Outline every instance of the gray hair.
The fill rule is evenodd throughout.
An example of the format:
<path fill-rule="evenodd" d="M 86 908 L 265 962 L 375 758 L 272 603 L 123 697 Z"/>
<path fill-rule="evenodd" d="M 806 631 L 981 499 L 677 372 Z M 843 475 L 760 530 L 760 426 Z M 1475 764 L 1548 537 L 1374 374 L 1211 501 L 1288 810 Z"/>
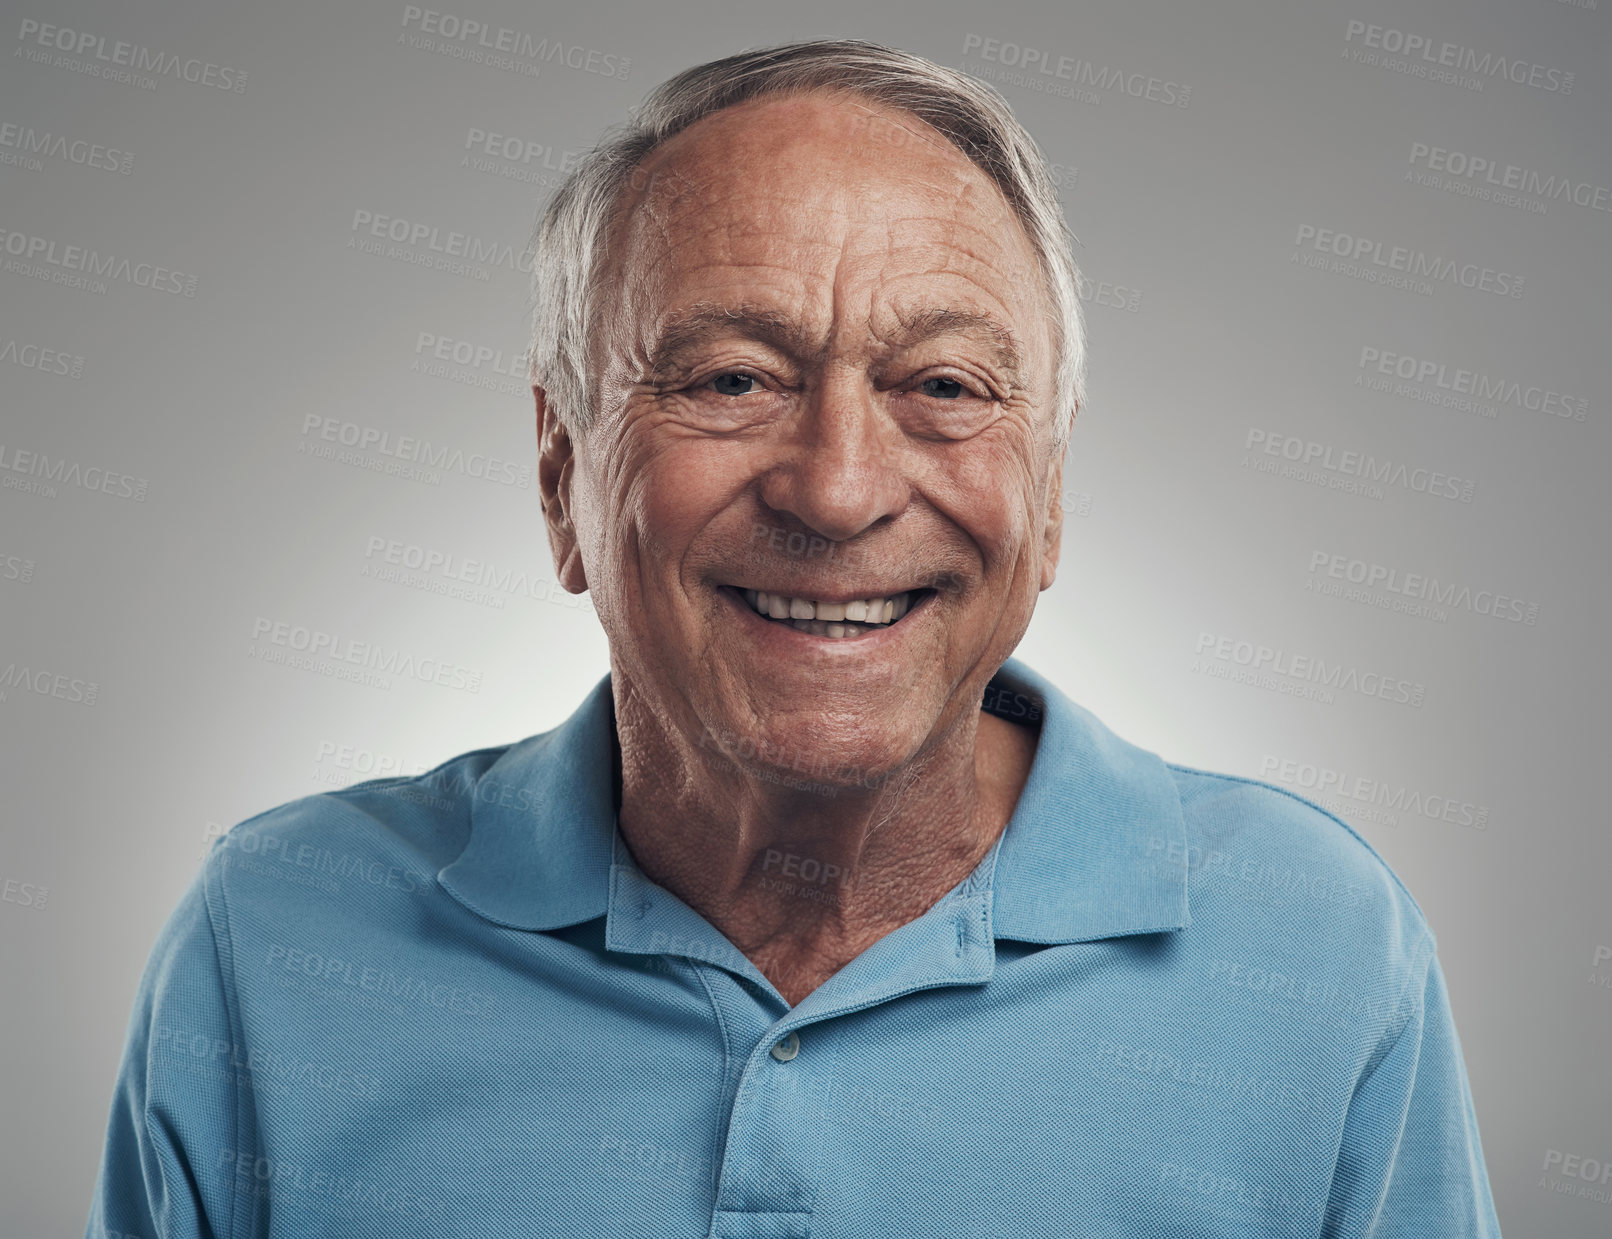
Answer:
<path fill-rule="evenodd" d="M 614 128 L 581 160 L 553 196 L 537 228 L 533 245 L 531 381 L 542 385 L 558 418 L 575 437 L 585 432 L 593 420 L 591 332 L 601 299 L 598 286 L 616 210 L 642 161 L 663 143 L 717 111 L 768 95 L 815 92 L 848 94 L 915 116 L 937 130 L 994 181 L 1024 228 L 1042 268 L 1058 360 L 1054 371 L 1055 447 L 1063 446 L 1075 413 L 1084 402 L 1085 336 L 1072 243 L 1043 154 L 994 87 L 914 54 L 859 40 L 818 40 L 747 51 L 685 70 L 656 87 L 627 124 Z"/>

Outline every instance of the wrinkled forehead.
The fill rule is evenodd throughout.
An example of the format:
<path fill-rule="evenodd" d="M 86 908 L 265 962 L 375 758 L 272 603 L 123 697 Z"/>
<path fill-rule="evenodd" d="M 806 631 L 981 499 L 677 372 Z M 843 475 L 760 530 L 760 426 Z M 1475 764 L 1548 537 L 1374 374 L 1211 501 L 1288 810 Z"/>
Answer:
<path fill-rule="evenodd" d="M 767 96 L 716 112 L 663 143 L 640 162 L 619 205 L 618 222 L 673 220 L 683 214 L 740 206 L 757 193 L 808 202 L 826 181 L 838 185 L 856 181 L 859 191 L 878 199 L 884 186 L 931 191 L 938 199 L 950 198 L 1019 232 L 1017 217 L 994 182 L 942 134 L 917 117 L 848 93 L 816 93 Z"/>
<path fill-rule="evenodd" d="M 734 161 L 806 148 L 821 140 L 830 143 L 847 158 L 870 154 L 882 161 L 936 164 L 983 177 L 983 173 L 952 142 L 917 116 L 847 92 L 810 92 L 767 95 L 713 113 L 662 143 L 641 160 L 632 178 L 633 205 L 667 205 L 700 186 L 722 177 Z"/>
<path fill-rule="evenodd" d="M 630 179 L 614 221 L 611 277 L 623 294 L 617 308 L 641 312 L 678 294 L 678 281 L 696 269 L 701 277 L 786 285 L 831 272 L 847 245 L 882 262 L 881 269 L 953 284 L 953 293 L 974 291 L 1012 318 L 1041 317 L 1042 285 L 1036 252 L 1012 208 L 996 184 L 950 141 L 919 118 L 854 96 L 812 94 L 762 98 L 716 113 L 670 139 L 643 160 Z"/>

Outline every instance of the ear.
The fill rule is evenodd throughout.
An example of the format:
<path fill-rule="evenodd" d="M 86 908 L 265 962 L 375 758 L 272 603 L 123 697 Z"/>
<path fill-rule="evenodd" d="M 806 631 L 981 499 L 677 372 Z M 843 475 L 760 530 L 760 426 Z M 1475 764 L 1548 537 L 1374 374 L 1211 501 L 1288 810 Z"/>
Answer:
<path fill-rule="evenodd" d="M 570 434 L 547 399 L 545 390 L 535 383 L 532 389 L 535 403 L 537 436 L 539 445 L 538 484 L 548 537 L 559 583 L 569 592 L 579 595 L 588 589 L 575 526 L 572 487 L 576 458 Z"/>
<path fill-rule="evenodd" d="M 1068 443 L 1067 436 L 1064 446 L 1056 451 L 1056 455 L 1048 471 L 1047 493 L 1045 499 L 1045 519 L 1044 523 L 1040 589 L 1044 591 L 1054 583 L 1060 556 L 1064 516 L 1062 500 L 1062 479 Z"/>

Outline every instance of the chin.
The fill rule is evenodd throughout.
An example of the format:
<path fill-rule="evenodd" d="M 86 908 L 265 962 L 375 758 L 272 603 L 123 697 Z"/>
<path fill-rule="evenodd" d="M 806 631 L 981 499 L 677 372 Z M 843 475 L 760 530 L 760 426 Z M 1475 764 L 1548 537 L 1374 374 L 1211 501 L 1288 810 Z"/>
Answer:
<path fill-rule="evenodd" d="M 711 725 L 703 727 L 698 746 L 759 781 L 832 795 L 877 789 L 905 764 L 927 735 L 901 735 L 907 728 L 844 728 L 845 714 L 827 716 L 814 712 L 783 712 L 752 727 Z M 907 727 L 918 722 L 909 715 Z"/>

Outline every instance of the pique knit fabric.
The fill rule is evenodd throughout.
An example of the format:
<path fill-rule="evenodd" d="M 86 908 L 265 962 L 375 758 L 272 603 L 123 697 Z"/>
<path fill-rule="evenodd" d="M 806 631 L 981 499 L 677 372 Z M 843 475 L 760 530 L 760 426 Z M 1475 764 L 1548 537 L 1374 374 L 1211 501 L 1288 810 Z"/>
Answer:
<path fill-rule="evenodd" d="M 506 747 L 470 752 L 420 776 L 375 781 L 298 800 L 244 822 L 218 840 L 155 944 L 133 1008 L 88 1228 L 91 1239 L 287 1236 L 813 1239 L 1155 1239 L 1272 1236 L 1485 1239 L 1499 1235 L 1472 1102 L 1433 937 L 1418 906 L 1374 851 L 1340 820 L 1277 787 L 1173 766 L 1122 740 L 1023 664 L 1010 659 L 985 696 L 992 713 L 1040 728 L 1034 767 L 1008 827 L 973 873 L 920 917 L 879 940 L 793 1008 L 713 925 L 636 868 L 615 827 L 612 705 L 608 676 L 560 728 Z M 763 864 L 781 899 L 832 900 L 845 878 L 808 857 L 780 853 Z"/>

